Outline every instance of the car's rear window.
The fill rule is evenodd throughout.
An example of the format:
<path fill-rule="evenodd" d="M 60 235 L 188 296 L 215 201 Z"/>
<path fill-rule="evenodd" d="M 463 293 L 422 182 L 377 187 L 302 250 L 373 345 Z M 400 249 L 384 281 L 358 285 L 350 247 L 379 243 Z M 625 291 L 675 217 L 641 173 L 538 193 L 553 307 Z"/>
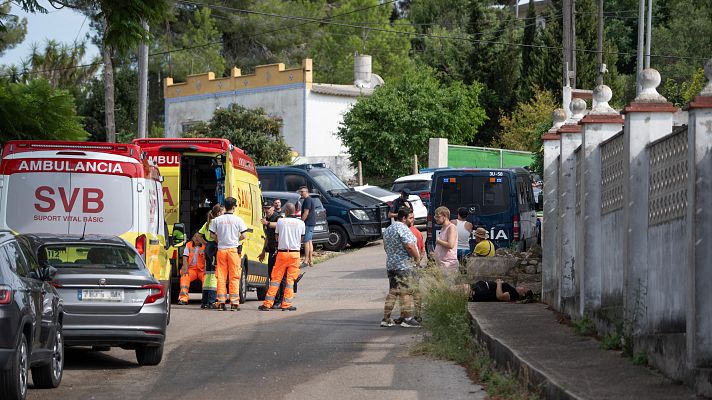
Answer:
<path fill-rule="evenodd" d="M 455 177 L 440 177 L 438 183 L 439 189 L 439 204 L 447 207 L 451 210 L 451 215 L 456 215 L 457 208 L 462 207 L 472 208 L 477 215 L 488 215 L 502 213 L 509 211 L 511 206 L 510 189 L 509 178 L 505 176 L 499 177 L 477 176 L 459 176 Z"/>
<path fill-rule="evenodd" d="M 417 192 L 424 191 L 430 191 L 431 181 L 427 180 L 423 180 L 421 181 L 410 181 L 394 182 L 391 190 L 397 193 L 404 189 L 408 189 L 408 190 Z"/>
<path fill-rule="evenodd" d="M 375 187 L 368 187 L 363 189 L 363 193 L 364 192 L 375 197 L 382 198 L 382 197 L 391 196 L 398 193 L 391 192 L 391 191 L 374 186 Z"/>
<path fill-rule="evenodd" d="M 41 248 L 38 255 L 40 259 L 45 258 L 49 264 L 56 268 L 82 268 L 86 267 L 99 268 L 141 269 L 142 262 L 137 253 L 127 247 L 102 245 L 68 244 L 50 245 Z"/>

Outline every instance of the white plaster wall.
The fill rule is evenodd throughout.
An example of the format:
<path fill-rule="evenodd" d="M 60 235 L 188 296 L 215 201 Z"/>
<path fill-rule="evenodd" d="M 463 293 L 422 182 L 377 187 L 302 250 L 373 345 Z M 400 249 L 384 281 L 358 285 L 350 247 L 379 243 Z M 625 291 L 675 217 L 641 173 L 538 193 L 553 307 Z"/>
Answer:
<path fill-rule="evenodd" d="M 217 94 L 204 95 L 173 99 L 166 99 L 165 110 L 165 117 L 166 137 L 180 137 L 182 130 L 182 124 L 193 121 L 207 121 L 212 117 L 216 108 L 229 106 L 231 104 L 236 103 L 248 108 L 262 107 L 268 115 L 281 118 L 283 122 L 283 135 L 287 144 L 300 154 L 304 154 L 304 132 L 305 96 L 306 88 L 300 87 L 276 88 L 262 88 Z M 239 143 L 234 144 L 239 147 Z"/>
<path fill-rule="evenodd" d="M 336 135 L 339 126 L 342 121 L 344 115 L 357 100 L 357 98 L 343 96 L 327 95 L 310 92 L 307 95 L 306 132 L 307 140 L 305 152 L 300 152 L 300 156 L 313 157 L 336 156 L 347 153 L 347 149 Z"/>

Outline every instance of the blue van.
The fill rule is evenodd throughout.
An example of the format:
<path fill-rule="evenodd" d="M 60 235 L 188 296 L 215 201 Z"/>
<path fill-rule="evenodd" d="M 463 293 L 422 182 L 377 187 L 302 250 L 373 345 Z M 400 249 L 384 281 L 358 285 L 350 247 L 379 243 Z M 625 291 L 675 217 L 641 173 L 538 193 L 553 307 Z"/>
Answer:
<path fill-rule="evenodd" d="M 468 219 L 475 227 L 482 226 L 488 231 L 489 237 L 497 248 L 514 246 L 522 252 L 537 242 L 539 229 L 536 212 L 536 203 L 532 188 L 532 182 L 529 172 L 523 168 L 513 168 L 509 169 L 445 169 L 433 171 L 431 194 L 431 204 L 429 208 L 427 221 L 428 233 L 427 245 L 429 250 L 434 249 L 435 237 L 440 231 L 440 226 L 434 223 L 434 210 L 442 205 L 450 209 L 451 219 L 456 219 L 458 207 L 467 207 L 471 213 Z"/>
<path fill-rule="evenodd" d="M 341 251 L 347 244 L 356 247 L 381 238 L 382 230 L 390 223 L 387 204 L 350 188 L 339 179 L 324 163 L 286 166 L 258 167 L 257 171 L 263 191 L 279 191 L 296 192 L 301 186 L 306 186 L 310 192 L 318 195 L 326 210 L 329 233 L 328 241 L 323 245 L 328 251 Z"/>

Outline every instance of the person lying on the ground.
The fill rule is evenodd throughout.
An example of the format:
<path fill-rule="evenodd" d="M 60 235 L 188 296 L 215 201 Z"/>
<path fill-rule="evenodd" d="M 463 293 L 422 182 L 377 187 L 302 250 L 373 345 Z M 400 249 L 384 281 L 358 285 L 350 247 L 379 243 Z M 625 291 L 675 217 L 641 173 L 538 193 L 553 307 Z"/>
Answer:
<path fill-rule="evenodd" d="M 477 302 L 498 301 L 502 301 L 506 302 L 510 301 L 531 300 L 533 299 L 533 293 L 530 289 L 520 286 L 516 288 L 500 279 L 495 280 L 497 281 L 478 281 L 471 285 L 470 297 L 469 301 Z"/>

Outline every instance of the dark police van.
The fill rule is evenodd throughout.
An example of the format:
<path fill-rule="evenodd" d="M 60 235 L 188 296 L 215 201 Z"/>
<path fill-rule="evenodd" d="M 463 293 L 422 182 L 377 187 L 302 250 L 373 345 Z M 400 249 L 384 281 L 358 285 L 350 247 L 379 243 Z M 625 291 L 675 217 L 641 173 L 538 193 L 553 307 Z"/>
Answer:
<path fill-rule="evenodd" d="M 529 171 L 522 168 L 513 168 L 509 169 L 444 169 L 434 171 L 431 189 L 431 203 L 428 214 L 428 248 L 433 249 L 435 242 L 434 238 L 441 228 L 434 223 L 434 210 L 440 206 L 446 206 L 450 211 L 452 219 L 456 219 L 458 207 L 467 207 L 471 213 L 468 219 L 475 227 L 484 226 L 496 247 L 510 247 L 514 244 L 520 250 L 524 250 L 537 242 L 539 227 L 537 223 L 536 206 Z"/>
<path fill-rule="evenodd" d="M 388 206 L 371 197 L 347 187 L 337 176 L 322 163 L 286 166 L 264 167 L 258 167 L 257 171 L 263 191 L 281 191 L 296 192 L 301 186 L 306 186 L 310 192 L 318 194 L 326 210 L 329 230 L 329 240 L 323 245 L 327 250 L 340 251 L 348 244 L 355 246 L 359 246 L 371 241 L 380 239 L 382 230 L 389 222 L 388 215 Z"/>

